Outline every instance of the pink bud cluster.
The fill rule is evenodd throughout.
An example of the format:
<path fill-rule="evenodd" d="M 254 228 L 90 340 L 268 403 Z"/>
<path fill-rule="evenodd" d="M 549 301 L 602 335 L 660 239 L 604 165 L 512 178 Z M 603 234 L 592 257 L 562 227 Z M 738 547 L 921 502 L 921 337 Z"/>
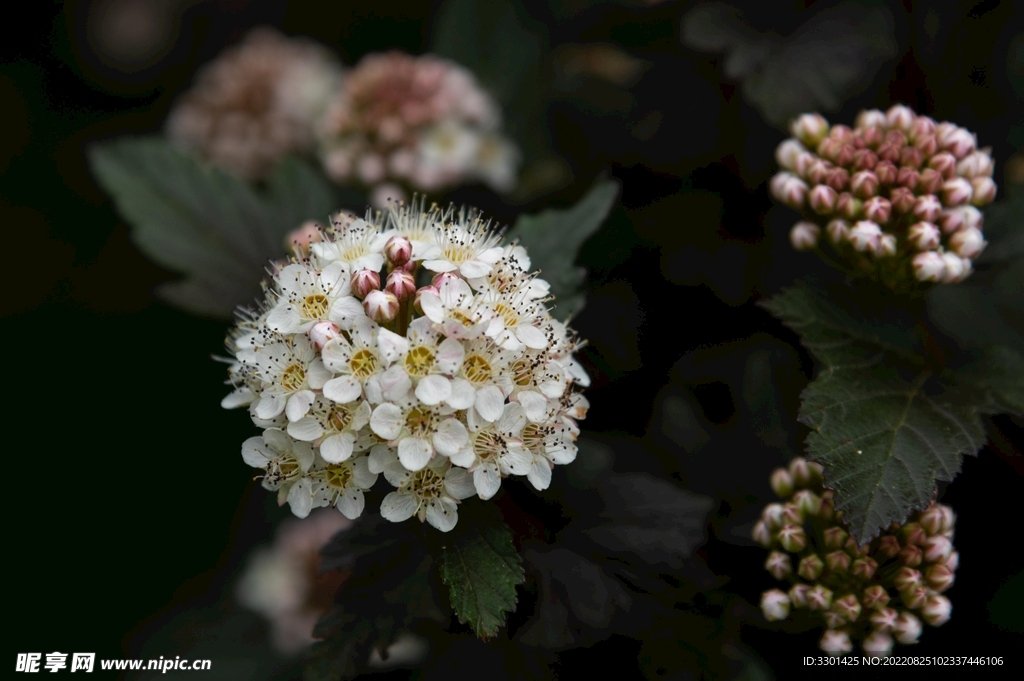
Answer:
<path fill-rule="evenodd" d="M 922 630 L 922 622 L 938 627 L 950 619 L 952 604 L 942 593 L 952 586 L 959 558 L 952 544 L 955 516 L 950 507 L 934 503 L 901 526 L 894 523 L 884 534 L 864 545 L 858 545 L 843 522 L 841 512 L 834 509 L 832 491 L 824 489 L 820 465 L 796 457 L 787 469 L 778 469 L 772 473 L 771 486 L 783 502 L 767 504 L 752 532 L 755 541 L 771 550 L 764 567 L 776 579 L 790 582 L 787 590 L 775 588 L 762 593 L 761 608 L 768 621 L 788 619 L 793 609 L 807 612 L 798 616 L 809 616 L 822 620 L 826 629 L 820 641 L 821 650 L 836 655 L 851 652 L 856 641 L 867 655 L 889 655 L 895 643 L 916 644 Z"/>
<path fill-rule="evenodd" d="M 887 111 L 862 110 L 854 127 L 831 125 L 819 114 L 803 114 L 792 123 L 792 137 L 779 145 L 775 157 L 783 169 L 770 180 L 770 191 L 777 200 L 805 214 L 805 219 L 795 224 L 790 233 L 792 245 L 800 251 L 818 247 L 823 229 L 832 248 L 856 271 L 871 275 L 895 290 L 918 282 L 958 283 L 972 273 L 972 262 L 986 246 L 982 231 L 982 216 L 978 208 L 992 202 L 996 193 L 990 151 L 978 148 L 974 134 L 953 124 L 918 115 L 904 105 L 895 105 Z"/>
<path fill-rule="evenodd" d="M 500 112 L 494 100 L 482 89 L 468 69 L 429 54 L 417 58 L 398 52 L 368 55 L 352 70 L 330 106 L 320 126 L 322 160 L 327 174 L 340 183 L 355 181 L 379 189 L 388 188 L 400 200 L 403 193 L 394 183 L 408 188 L 431 191 L 469 181 L 483 181 L 503 192 L 514 186 L 518 154 L 514 146 L 499 133 Z"/>

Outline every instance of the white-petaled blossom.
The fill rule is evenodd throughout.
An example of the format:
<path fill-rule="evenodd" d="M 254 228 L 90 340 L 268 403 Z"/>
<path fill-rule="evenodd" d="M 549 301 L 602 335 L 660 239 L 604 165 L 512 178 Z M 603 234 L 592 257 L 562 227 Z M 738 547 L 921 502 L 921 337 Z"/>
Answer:
<path fill-rule="evenodd" d="M 262 307 L 244 314 L 228 338 L 230 394 L 221 402 L 225 408 L 247 406 L 254 423 L 266 431 L 244 443 L 243 459 L 263 471 L 263 483 L 301 518 L 320 506 L 334 506 L 349 519 L 363 513 L 364 495 L 382 472 L 395 489 L 382 504 L 381 515 L 395 522 L 415 516 L 446 532 L 457 522 L 457 503 L 473 494 L 488 500 L 499 491 L 503 477 L 522 476 L 538 491 L 551 485 L 553 467 L 574 461 L 579 425 L 589 405 L 577 388 L 589 385 L 589 377 L 573 356 L 581 344 L 570 328 L 550 316 L 547 284 L 529 272 L 530 259 L 522 245 L 502 243 L 500 234 L 474 210 L 428 208 L 422 199 L 392 207 L 387 216 L 371 212 L 361 219 L 340 214 L 287 264 L 276 267 Z M 367 316 L 365 302 L 384 280 L 391 286 L 400 278 L 403 288 L 394 301 L 395 314 Z M 433 282 L 414 291 L 415 281 L 426 282 L 433 272 Z"/>

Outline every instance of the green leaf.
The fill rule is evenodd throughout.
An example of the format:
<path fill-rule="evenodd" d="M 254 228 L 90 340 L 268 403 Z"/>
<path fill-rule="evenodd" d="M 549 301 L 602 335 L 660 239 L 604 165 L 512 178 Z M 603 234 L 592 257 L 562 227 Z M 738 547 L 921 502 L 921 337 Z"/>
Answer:
<path fill-rule="evenodd" d="M 464 513 L 455 529 L 445 537 L 439 560 L 441 577 L 449 587 L 452 606 L 460 621 L 472 627 L 478 637 L 485 639 L 495 636 L 505 620 L 505 613 L 514 609 L 517 601 L 516 588 L 525 578 L 520 557 L 513 544 L 511 530 L 496 518 L 486 520 L 484 514 L 470 514 Z"/>
<path fill-rule="evenodd" d="M 187 311 L 216 318 L 230 318 L 237 306 L 251 304 L 261 291 L 259 287 L 269 260 L 285 256 L 284 237 L 307 220 L 327 220 L 329 212 L 342 208 L 338 196 L 323 176 L 298 159 L 287 159 L 278 166 L 268 181 L 267 192 L 260 192 L 242 180 L 210 166 L 177 149 L 161 138 L 124 138 L 94 147 L 90 152 L 91 166 L 100 184 L 111 194 L 120 213 L 132 226 L 132 237 L 139 249 L 162 266 L 185 275 L 182 280 L 165 285 L 158 293 L 163 299 Z"/>
<path fill-rule="evenodd" d="M 809 457 L 825 465 L 825 485 L 836 490 L 836 504 L 857 540 L 865 543 L 892 522 L 903 523 L 912 510 L 925 508 L 934 496 L 937 481 L 950 481 L 959 472 L 963 456 L 977 453 L 986 440 L 981 415 L 1024 410 L 1024 359 L 1007 348 L 992 348 L 958 368 L 935 370 L 927 365 L 910 330 L 916 327 L 911 317 L 872 317 L 862 310 L 855 316 L 804 286 L 789 289 L 764 304 L 767 309 L 801 335 L 803 343 L 822 364 L 816 378 L 804 390 L 798 419 L 812 429 L 806 442 Z"/>
<path fill-rule="evenodd" d="M 558 317 L 569 319 L 583 308 L 585 298 L 582 289 L 586 274 L 585 268 L 573 266 L 579 250 L 585 241 L 597 231 L 609 213 L 618 194 L 618 182 L 606 180 L 598 183 L 575 205 L 567 209 L 548 209 L 538 214 L 521 216 L 506 236 L 510 239 L 517 239 L 527 250 L 534 270 L 539 270 L 543 278 L 550 283 Z"/>

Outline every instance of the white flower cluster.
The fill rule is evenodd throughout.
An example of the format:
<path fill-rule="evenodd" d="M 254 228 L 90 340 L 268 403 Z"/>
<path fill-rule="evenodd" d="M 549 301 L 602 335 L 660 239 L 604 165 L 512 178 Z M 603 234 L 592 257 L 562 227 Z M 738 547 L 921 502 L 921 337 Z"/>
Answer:
<path fill-rule="evenodd" d="M 416 516 L 445 532 L 456 526 L 458 501 L 474 494 L 489 500 L 499 489 L 503 476 L 524 476 L 540 491 L 550 484 L 552 465 L 569 463 L 576 457 L 577 420 L 584 417 L 589 404 L 573 385 L 588 386 L 589 378 L 572 356 L 578 344 L 569 328 L 552 318 L 547 306 L 549 285 L 532 273 L 525 248 L 507 244 L 473 210 L 425 209 L 421 201 L 362 219 L 339 219 L 313 239 L 302 257 L 276 270 L 263 307 L 242 319 L 228 340 L 233 359 L 229 381 L 236 389 L 222 401 L 227 409 L 247 405 L 253 421 L 265 431 L 242 444 L 245 463 L 262 470 L 262 483 L 302 518 L 316 507 L 332 505 L 348 518 L 357 518 L 364 509 L 364 495 L 381 473 L 396 489 L 383 500 L 381 514 L 395 523 Z"/>

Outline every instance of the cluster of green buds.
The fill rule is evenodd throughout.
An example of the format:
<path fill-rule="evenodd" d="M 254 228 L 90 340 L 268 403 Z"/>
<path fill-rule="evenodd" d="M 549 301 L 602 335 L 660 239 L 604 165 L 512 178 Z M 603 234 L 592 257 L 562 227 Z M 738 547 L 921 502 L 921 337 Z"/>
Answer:
<path fill-rule="evenodd" d="M 834 509 L 832 490 L 824 490 L 821 465 L 796 457 L 787 469 L 776 469 L 771 476 L 771 487 L 784 502 L 768 504 L 753 529 L 753 538 L 770 551 L 764 566 L 776 579 L 790 583 L 788 590 L 772 589 L 763 593 L 760 605 L 767 621 L 784 620 L 791 616 L 820 618 L 827 627 L 820 641 L 821 650 L 834 655 L 849 653 L 857 641 L 866 654 L 878 656 L 889 655 L 895 643 L 915 644 L 922 632 L 922 622 L 938 627 L 950 619 L 952 605 L 943 594 L 953 583 L 959 557 L 952 544 L 955 515 L 950 507 L 935 503 L 915 514 L 902 526 L 895 524 L 868 544 L 858 545 L 842 521 L 842 512 Z"/>

